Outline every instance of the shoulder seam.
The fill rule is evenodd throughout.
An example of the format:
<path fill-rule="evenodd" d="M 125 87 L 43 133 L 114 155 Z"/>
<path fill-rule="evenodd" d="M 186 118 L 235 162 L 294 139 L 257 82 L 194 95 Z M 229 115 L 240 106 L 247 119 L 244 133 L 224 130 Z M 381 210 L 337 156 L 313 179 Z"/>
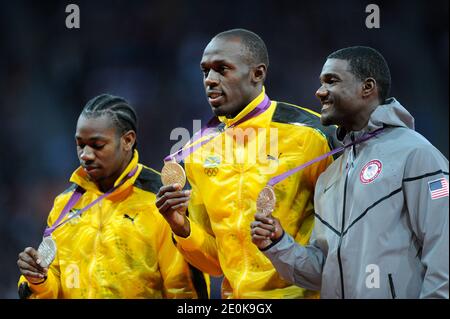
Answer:
<path fill-rule="evenodd" d="M 326 127 L 321 124 L 320 119 L 320 114 L 306 108 L 301 107 L 293 104 L 282 102 L 277 102 L 276 107 L 272 117 L 272 122 L 282 123 L 287 124 L 295 125 L 294 123 L 304 124 L 305 127 L 309 127 L 320 133 L 323 137 L 328 143 L 330 149 L 333 149 L 339 145 L 335 139 L 335 135 L 336 127 L 332 126 Z"/>
<path fill-rule="evenodd" d="M 413 177 L 405 178 L 404 177 L 403 182 L 408 182 L 421 179 L 428 177 L 429 177 L 440 174 L 446 175 L 450 175 L 448 174 L 450 173 L 442 170 L 436 170 L 438 171 L 428 173 L 421 175 Z"/>
<path fill-rule="evenodd" d="M 297 105 L 285 102 L 278 102 L 276 103 L 281 103 L 289 105 L 299 109 L 305 111 L 314 115 L 320 118 L 320 114 L 314 111 L 307 108 L 302 107 Z"/>
<path fill-rule="evenodd" d="M 70 192 L 75 190 L 78 186 L 76 183 L 72 183 L 69 187 L 59 194 L 60 195 L 62 195 Z"/>
<path fill-rule="evenodd" d="M 143 165 L 143 167 L 139 175 L 136 179 L 134 183 L 134 186 L 145 191 L 150 192 L 156 194 L 159 190 L 159 189 L 162 185 L 159 172 L 151 168 L 147 167 Z"/>
<path fill-rule="evenodd" d="M 320 115 L 313 111 L 293 104 L 282 102 L 277 101 L 276 107 L 272 117 L 272 122 L 276 122 L 290 124 L 297 122 L 302 123 L 301 118 L 302 114 L 306 119 L 320 121 Z M 304 123 L 311 127 L 314 127 L 314 125 L 308 125 L 311 123 Z"/>

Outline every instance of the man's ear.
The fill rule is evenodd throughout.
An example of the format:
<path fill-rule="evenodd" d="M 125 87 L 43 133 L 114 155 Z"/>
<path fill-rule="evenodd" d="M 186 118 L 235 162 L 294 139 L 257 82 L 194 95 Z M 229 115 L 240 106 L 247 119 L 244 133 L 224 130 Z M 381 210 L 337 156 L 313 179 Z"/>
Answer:
<path fill-rule="evenodd" d="M 121 140 L 122 145 L 125 151 L 131 151 L 136 141 L 136 135 L 135 131 L 131 130 L 129 131 L 128 131 L 122 135 Z"/>
<path fill-rule="evenodd" d="M 366 98 L 378 93 L 378 91 L 377 84 L 375 79 L 370 77 L 370 78 L 365 79 L 365 80 L 363 83 L 362 94 L 363 98 Z"/>
<path fill-rule="evenodd" d="M 257 83 L 264 82 L 265 78 L 266 78 L 267 68 L 265 64 L 260 64 L 256 66 L 255 66 L 252 73 L 252 80 L 255 84 Z"/>

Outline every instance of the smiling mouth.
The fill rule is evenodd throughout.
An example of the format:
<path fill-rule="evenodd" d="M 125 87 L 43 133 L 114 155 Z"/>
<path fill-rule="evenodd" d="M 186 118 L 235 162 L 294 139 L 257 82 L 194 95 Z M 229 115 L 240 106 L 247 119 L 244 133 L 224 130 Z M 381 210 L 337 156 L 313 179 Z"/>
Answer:
<path fill-rule="evenodd" d="M 322 104 L 322 110 L 325 110 L 331 107 L 332 106 L 332 102 L 328 101 L 327 101 L 323 103 Z"/>

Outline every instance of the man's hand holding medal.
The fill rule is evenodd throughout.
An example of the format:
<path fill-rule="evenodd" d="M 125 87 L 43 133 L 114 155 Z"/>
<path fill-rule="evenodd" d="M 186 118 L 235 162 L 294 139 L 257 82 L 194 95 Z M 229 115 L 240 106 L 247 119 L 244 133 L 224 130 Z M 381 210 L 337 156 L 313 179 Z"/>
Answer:
<path fill-rule="evenodd" d="M 259 194 L 256 202 L 257 212 L 255 215 L 255 221 L 250 224 L 251 228 L 252 242 L 260 249 L 265 249 L 274 242 L 276 242 L 283 234 L 283 230 L 278 219 L 273 217 L 271 213 L 275 210 L 276 198 L 274 190 L 271 185 L 266 185 Z"/>
<path fill-rule="evenodd" d="M 44 242 L 40 244 L 40 249 L 37 250 L 31 247 L 27 247 L 24 251 L 19 254 L 19 258 L 17 262 L 21 273 L 25 276 L 28 281 L 33 284 L 38 284 L 43 282 L 46 280 L 49 266 L 54 257 L 50 251 L 45 252 L 43 248 L 41 248 Z M 56 255 L 56 249 L 55 252 Z"/>
<path fill-rule="evenodd" d="M 173 160 L 165 161 L 165 164 L 161 172 L 161 180 L 163 185 L 157 194 L 156 205 L 160 212 L 167 221 L 175 234 L 181 237 L 188 237 L 190 233 L 190 226 L 189 221 L 186 217 L 186 213 L 190 197 L 190 191 L 188 190 L 183 191 L 183 188 L 186 182 L 186 175 L 183 167 Z"/>

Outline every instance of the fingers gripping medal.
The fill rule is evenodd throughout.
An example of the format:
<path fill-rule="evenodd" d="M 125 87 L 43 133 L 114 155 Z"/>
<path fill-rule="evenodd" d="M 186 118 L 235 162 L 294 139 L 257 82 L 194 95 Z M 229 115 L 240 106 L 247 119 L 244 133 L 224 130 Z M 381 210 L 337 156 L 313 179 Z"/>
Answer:
<path fill-rule="evenodd" d="M 273 211 L 275 207 L 276 202 L 276 198 L 274 190 L 272 186 L 268 185 L 266 185 L 259 194 L 257 200 L 256 204 L 257 206 L 257 211 L 265 215 L 265 216 L 269 216 Z"/>
<path fill-rule="evenodd" d="M 186 181 L 186 175 L 184 170 L 182 166 L 180 165 L 175 161 L 166 161 L 163 168 L 162 167 L 161 176 L 161 180 L 164 186 L 171 185 L 176 183 L 180 184 L 182 189 L 185 185 Z"/>
<path fill-rule="evenodd" d="M 46 236 L 43 240 L 39 246 L 38 250 L 39 256 L 41 260 L 40 265 L 45 268 L 49 267 L 50 265 L 53 261 L 56 255 L 57 247 L 56 249 L 56 244 L 52 238 L 51 236 Z"/>

